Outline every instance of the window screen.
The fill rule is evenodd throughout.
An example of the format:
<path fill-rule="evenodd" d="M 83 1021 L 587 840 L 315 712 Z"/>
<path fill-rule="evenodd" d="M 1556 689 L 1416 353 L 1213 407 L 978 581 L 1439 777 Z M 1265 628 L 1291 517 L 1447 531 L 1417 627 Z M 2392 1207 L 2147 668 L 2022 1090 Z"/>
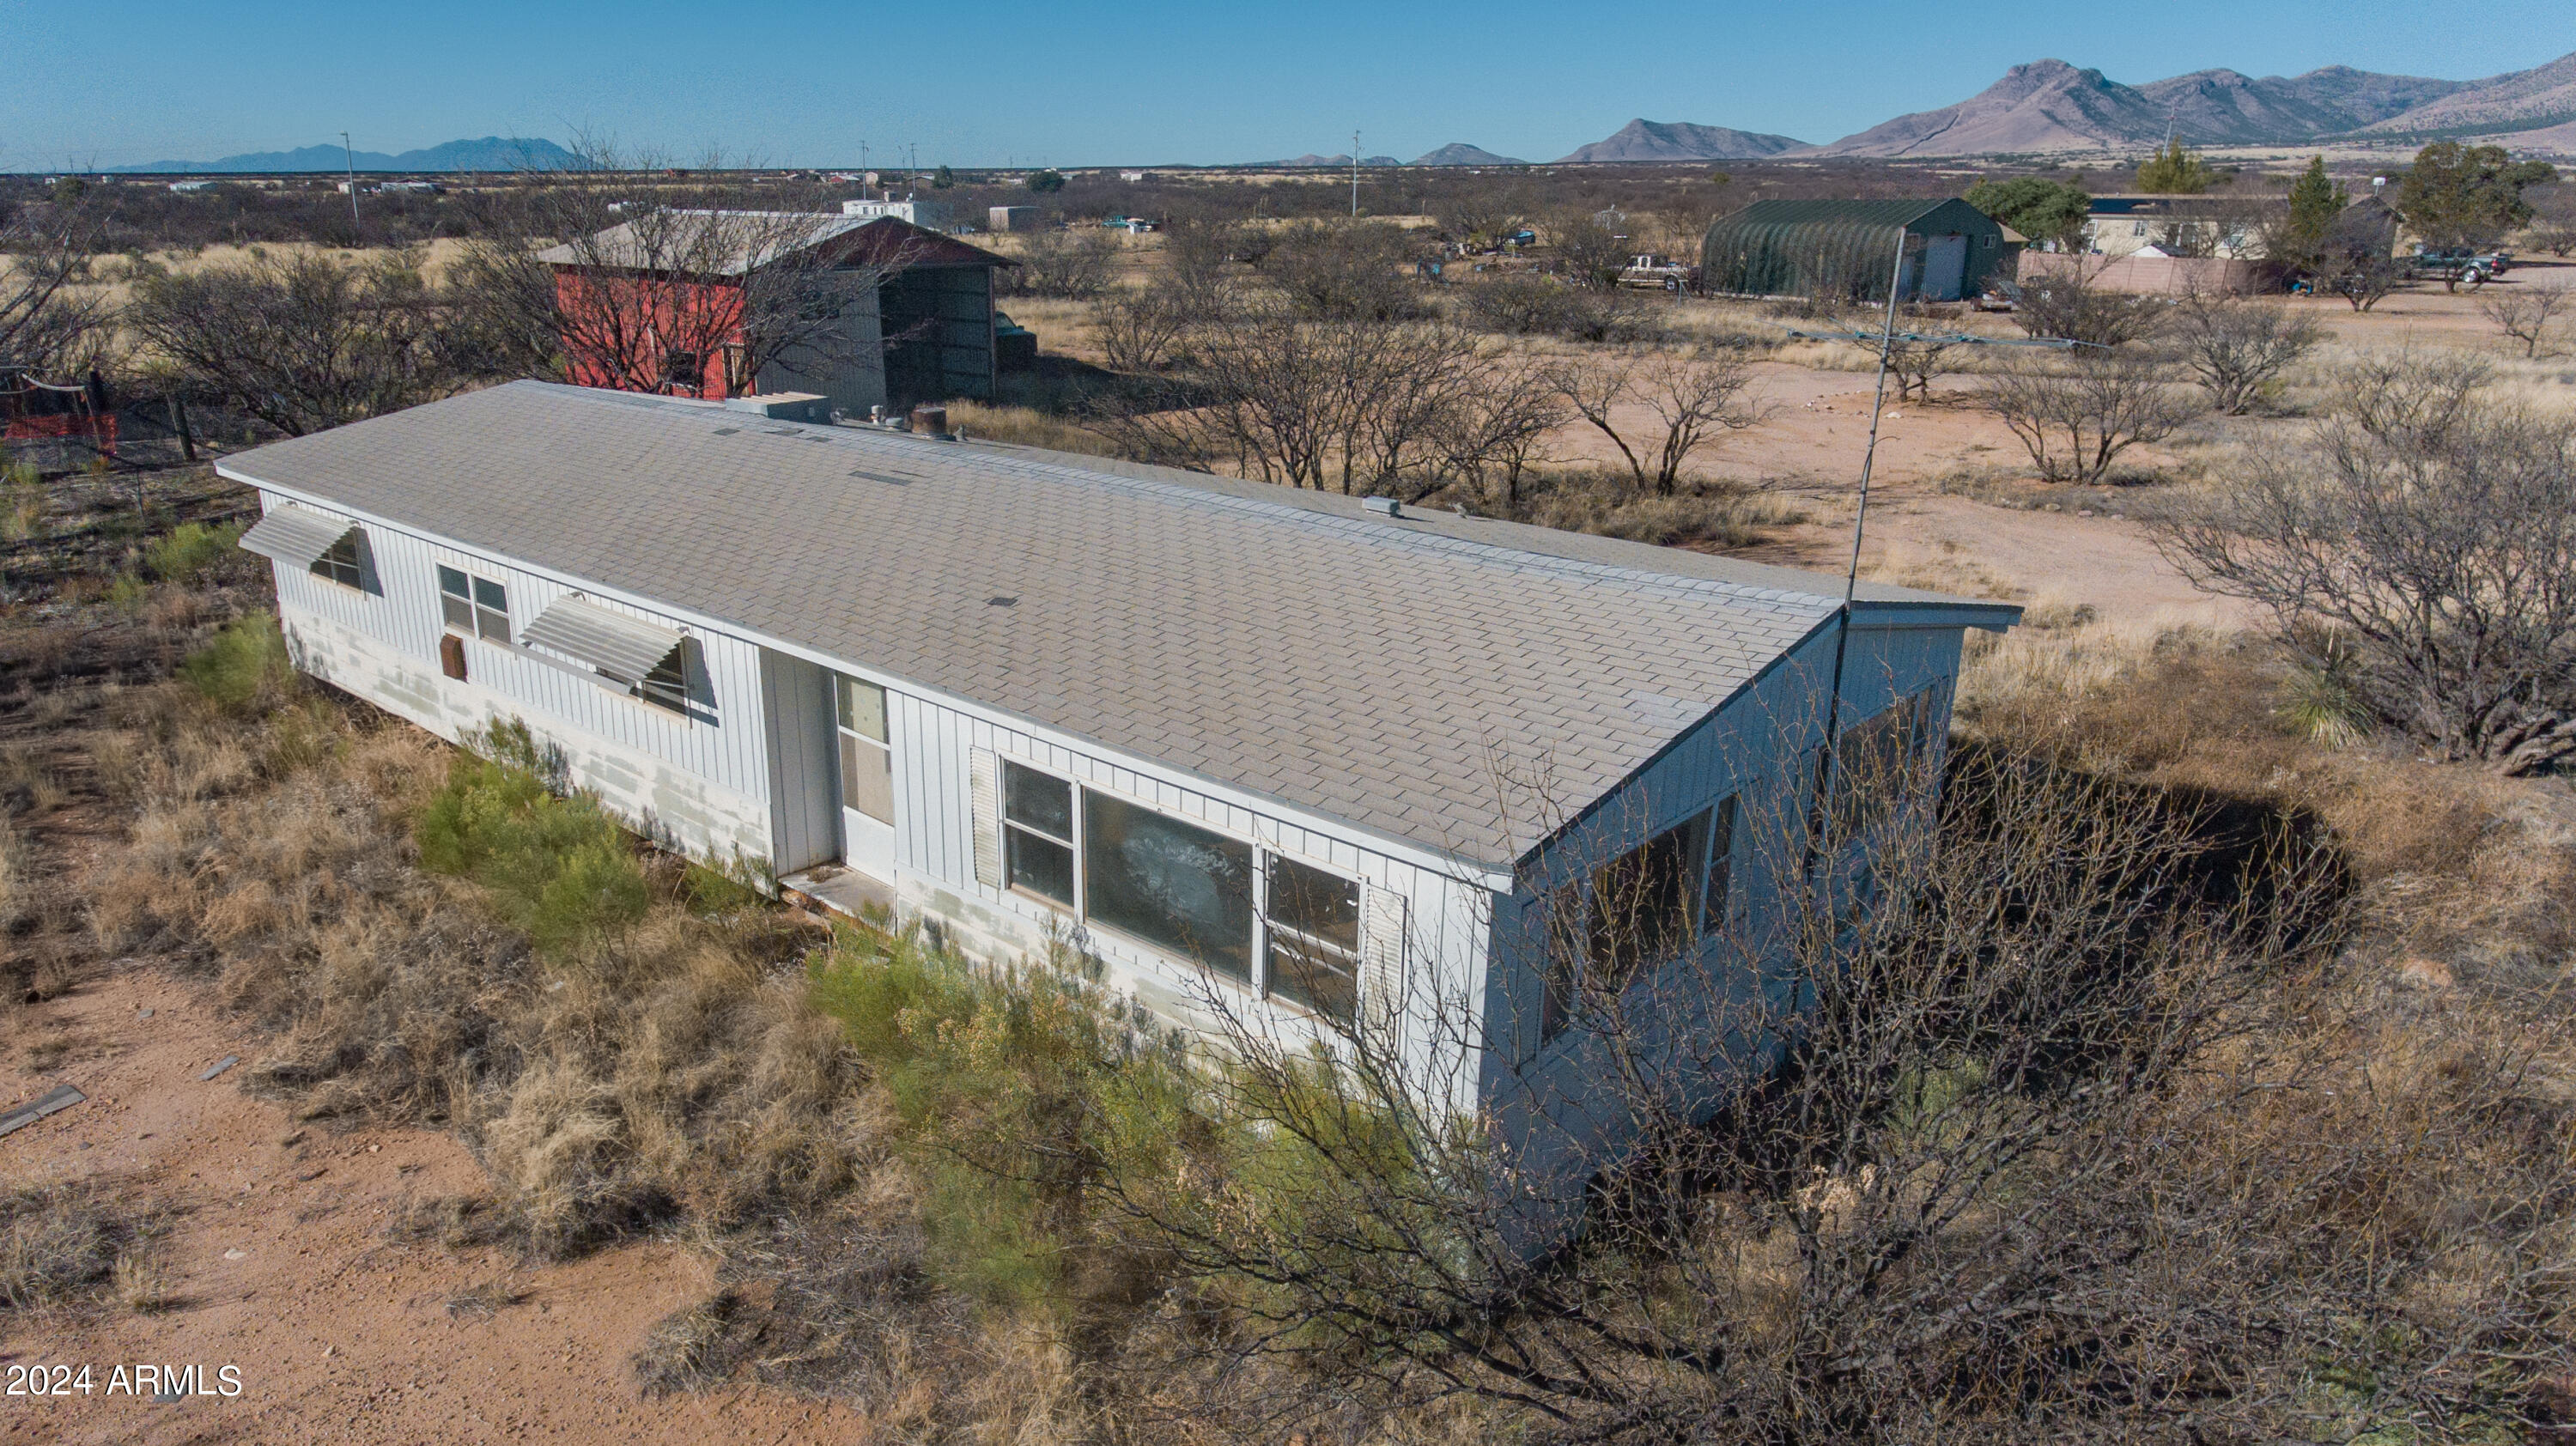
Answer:
<path fill-rule="evenodd" d="M 1679 956 L 1697 936 L 1710 815 L 1704 812 L 1657 835 L 1594 872 L 1586 964 L 1588 988 L 1607 996 L 1619 993 L 1641 966 Z"/>
<path fill-rule="evenodd" d="M 883 822 L 892 823 L 893 797 L 884 690 L 876 684 L 842 676 L 837 685 L 838 740 L 840 749 L 843 807 Z"/>
<path fill-rule="evenodd" d="M 1920 789 L 1925 781 L 1917 772 L 1929 748 L 1930 696 L 1928 690 L 1903 699 L 1870 718 L 1844 731 L 1837 745 L 1833 768 L 1831 821 L 1840 838 L 1847 841 L 1874 828 L 1901 799 Z"/>
<path fill-rule="evenodd" d="M 1731 858 L 1738 811 L 1738 799 L 1731 796 L 1721 802 L 1711 814 L 1712 824 L 1708 852 L 1709 859 L 1704 890 L 1705 901 L 1702 934 L 1714 934 L 1723 931 L 1728 925 L 1731 900 Z"/>
<path fill-rule="evenodd" d="M 686 660 L 687 646 L 675 649 L 650 671 L 636 686 L 635 695 L 648 704 L 685 715 L 688 711 L 688 689 Z"/>
<path fill-rule="evenodd" d="M 364 536 L 363 531 L 353 528 L 311 564 L 309 571 L 314 575 L 353 589 L 363 590 L 365 585 Z"/>
<path fill-rule="evenodd" d="M 1004 802 L 1003 813 L 1006 881 L 1009 886 L 1023 889 L 1071 907 L 1075 902 L 1072 784 L 1006 760 L 1003 766 Z"/>
<path fill-rule="evenodd" d="M 1084 803 L 1085 916 L 1230 976 L 1249 981 L 1252 932 L 1252 846 L 1102 795 L 1085 792 Z"/>
<path fill-rule="evenodd" d="M 1360 895 L 1359 883 L 1282 857 L 1269 859 L 1265 912 L 1268 931 L 1265 977 L 1269 991 L 1339 1020 L 1353 1019 L 1357 1004 Z"/>
<path fill-rule="evenodd" d="M 512 642 L 506 591 L 502 584 L 441 565 L 437 568 L 445 625 L 459 631 L 505 644 Z"/>

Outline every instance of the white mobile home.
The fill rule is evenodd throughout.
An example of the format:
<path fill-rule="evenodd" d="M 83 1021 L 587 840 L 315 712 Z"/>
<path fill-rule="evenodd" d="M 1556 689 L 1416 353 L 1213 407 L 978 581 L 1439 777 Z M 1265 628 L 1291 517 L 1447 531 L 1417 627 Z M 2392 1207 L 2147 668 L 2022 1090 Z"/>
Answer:
<path fill-rule="evenodd" d="M 684 400 L 521 382 L 239 454 L 220 470 L 259 492 L 265 515 L 243 544 L 274 559 L 281 621 L 304 670 L 447 737 L 512 718 L 561 751 L 572 780 L 668 843 L 717 860 L 759 859 L 789 887 L 844 908 L 873 899 L 987 957 L 1037 952 L 1050 930 L 1079 932 L 1142 1006 L 1187 1025 L 1211 996 L 1287 1032 L 1366 1016 L 1397 1032 L 1410 1063 L 1461 1109 L 1497 1099 L 1513 1082 L 1582 1070 L 1579 1032 L 1552 1015 L 1528 921 L 1623 855 L 1653 861 L 1713 910 L 1761 888 L 1733 858 L 1737 801 L 1796 796 L 1831 673 L 1841 581 L 1729 559 L 1193 474 L 840 426 L 793 424 Z M 2012 607 L 1864 585 L 1844 671 L 1844 717 L 1906 718 L 1919 738 L 1941 734 L 1965 628 L 2008 626 Z M 1469 1030 L 1423 1028 L 1416 1000 L 1460 1001 Z"/>

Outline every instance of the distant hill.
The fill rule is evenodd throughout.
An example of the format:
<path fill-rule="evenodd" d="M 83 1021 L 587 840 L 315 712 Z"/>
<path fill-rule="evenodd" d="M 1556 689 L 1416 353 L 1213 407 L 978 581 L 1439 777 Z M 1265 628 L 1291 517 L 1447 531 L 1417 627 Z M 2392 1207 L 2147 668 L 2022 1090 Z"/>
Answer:
<path fill-rule="evenodd" d="M 1894 156 L 2093 149 L 2163 136 L 2166 112 L 2133 88 L 2107 80 L 2099 70 L 2081 69 L 2054 58 L 2013 66 L 1997 83 L 1970 99 L 1939 110 L 1904 115 L 1815 149 L 1821 155 Z"/>
<path fill-rule="evenodd" d="M 2155 145 L 2171 134 L 2193 145 L 2292 145 L 2351 135 L 2398 136 L 2532 130 L 2576 119 L 2576 54 L 2534 69 L 2468 82 L 2378 74 L 2335 65 L 2297 76 L 2253 78 L 2229 69 L 2206 70 L 2132 86 L 2053 58 L 2015 66 L 1988 90 L 1950 107 L 1905 115 L 1812 150 L 1808 154 L 1889 157 L 2115 149 Z"/>
<path fill-rule="evenodd" d="M 1250 163 L 1259 167 L 1314 167 L 1325 166 L 1346 167 L 1351 164 L 1351 157 L 1346 153 L 1323 155 L 1310 153 L 1290 159 Z M 1364 166 L 1396 166 L 1404 164 L 1394 157 L 1381 155 L 1361 158 L 1360 164 Z"/>
<path fill-rule="evenodd" d="M 578 169 L 585 165 L 581 158 L 550 140 L 494 137 L 457 141 L 395 154 L 368 151 L 349 154 L 337 145 L 316 145 L 290 151 L 240 154 L 209 161 L 168 160 L 108 169 L 121 174 L 335 172 L 351 165 L 364 172 L 431 172 Z"/>
<path fill-rule="evenodd" d="M 1637 118 L 1606 139 L 1583 146 L 1561 159 L 1560 163 L 1587 162 L 1597 163 L 1760 159 L 1803 147 L 1805 143 L 1790 137 L 1681 122 L 1654 122 Z"/>
<path fill-rule="evenodd" d="M 1499 155 L 1467 143 L 1450 143 L 1416 158 L 1411 164 L 1418 166 L 1520 165 L 1528 163 L 1517 158 Z"/>
<path fill-rule="evenodd" d="M 2336 65 L 2292 77 L 2251 78 L 2227 69 L 2206 70 L 2138 86 L 2135 91 L 2154 107 L 2166 108 L 2172 116 L 2176 134 L 2204 144 L 2262 144 L 2335 135 L 2358 130 L 2471 87 L 2472 83 L 2370 73 Z M 2161 141 L 2161 130 L 2131 140 Z"/>
<path fill-rule="evenodd" d="M 2372 133 L 2415 134 L 2474 130 L 2520 131 L 2559 126 L 2576 119 L 2576 52 L 2547 64 L 2462 85 L 2443 96 L 2367 127 Z"/>

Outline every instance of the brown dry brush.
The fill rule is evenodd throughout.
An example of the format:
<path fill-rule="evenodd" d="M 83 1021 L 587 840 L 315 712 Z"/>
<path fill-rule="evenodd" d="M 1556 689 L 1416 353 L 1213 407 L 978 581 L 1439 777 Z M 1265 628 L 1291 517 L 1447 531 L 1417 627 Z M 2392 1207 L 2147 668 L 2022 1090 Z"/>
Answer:
<path fill-rule="evenodd" d="M 1242 1063 L 1208 1106 L 1284 1144 L 1207 1176 L 1111 1180 L 1113 1219 L 1174 1261 L 1187 1298 L 1230 1327 L 1189 1337 L 1194 1362 L 1246 1431 L 1400 1414 L 1468 1398 L 1517 1418 L 1532 1439 L 1757 1441 L 2232 1440 L 2389 1428 L 2439 1440 L 2511 1428 L 2569 1367 L 2563 1250 L 2576 1210 L 2576 1135 L 2567 1102 L 2531 1087 L 2533 1067 L 2558 1041 L 2481 1019 L 2425 1030 L 2338 992 L 2337 861 L 2313 843 L 2276 832 L 2214 837 L 2195 812 L 2028 757 L 1965 756 L 1953 769 L 1938 819 L 1878 819 L 1856 933 L 1835 872 L 1796 914 L 1786 973 L 1754 987 L 1749 938 L 1596 990 L 1597 929 L 1555 938 L 1592 1063 L 1586 1100 L 1516 1101 L 1547 1117 L 1605 1111 L 1644 1148 L 1631 1156 L 1568 1140 L 1606 1187 L 1574 1250 L 1532 1260 L 1515 1231 L 1545 1195 L 1471 1123 L 1425 1112 L 1391 1043 L 1360 1028 L 1338 1047 L 1354 1065 L 1329 1071 L 1247 1023 L 1229 1041 Z M 1770 820 L 1768 857 L 1807 849 L 1809 816 Z M 1677 1048 L 1658 1026 L 1698 1015 L 1715 1027 Z"/>
<path fill-rule="evenodd" d="M 2300 446 L 2255 455 L 2230 483 L 2157 530 L 2158 546 L 2197 587 L 2248 600 L 2271 613 L 2284 635 L 2320 668 L 2344 668 L 2360 706 L 2447 760 L 2475 760 L 2506 774 L 2535 774 L 2576 756 L 2576 426 L 2495 402 L 2482 391 L 2485 369 L 2473 363 L 2401 357 L 2347 369 L 2340 379 L 2343 402 Z"/>
<path fill-rule="evenodd" d="M 795 980 L 775 977 L 796 943 L 766 916 L 701 919 L 676 902 L 659 905 L 631 928 L 546 957 L 498 920 L 477 886 L 418 869 L 409 823 L 447 768 L 447 751 L 417 732 L 280 682 L 277 697 L 227 714 L 174 684 L 139 693 L 131 737 L 102 751 L 101 771 L 134 812 L 131 846 L 106 860 L 92 884 L 91 926 L 109 951 L 161 953 L 212 977 L 227 1002 L 274 1031 L 249 1079 L 294 1099 L 303 1115 L 441 1122 L 461 1130 L 486 1164 L 530 1249 L 557 1255 L 681 1214 L 722 1227 L 770 1205 L 819 1200 L 847 1184 L 868 1147 L 849 1104 L 848 1062 L 833 1028 L 800 1007 Z"/>

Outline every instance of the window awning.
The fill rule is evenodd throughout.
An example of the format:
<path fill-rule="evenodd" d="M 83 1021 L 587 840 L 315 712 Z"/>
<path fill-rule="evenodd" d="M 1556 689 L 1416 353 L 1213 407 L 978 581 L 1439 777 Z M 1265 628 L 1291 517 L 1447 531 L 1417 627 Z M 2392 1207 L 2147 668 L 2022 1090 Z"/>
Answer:
<path fill-rule="evenodd" d="M 292 504 L 283 504 L 272 508 L 238 540 L 240 548 L 306 570 L 357 527 L 354 523 L 329 517 Z"/>
<path fill-rule="evenodd" d="M 639 683 L 685 642 L 678 631 L 607 609 L 575 595 L 557 600 L 523 630 L 522 643 L 543 647 L 589 664 L 610 679 L 630 687 Z"/>

